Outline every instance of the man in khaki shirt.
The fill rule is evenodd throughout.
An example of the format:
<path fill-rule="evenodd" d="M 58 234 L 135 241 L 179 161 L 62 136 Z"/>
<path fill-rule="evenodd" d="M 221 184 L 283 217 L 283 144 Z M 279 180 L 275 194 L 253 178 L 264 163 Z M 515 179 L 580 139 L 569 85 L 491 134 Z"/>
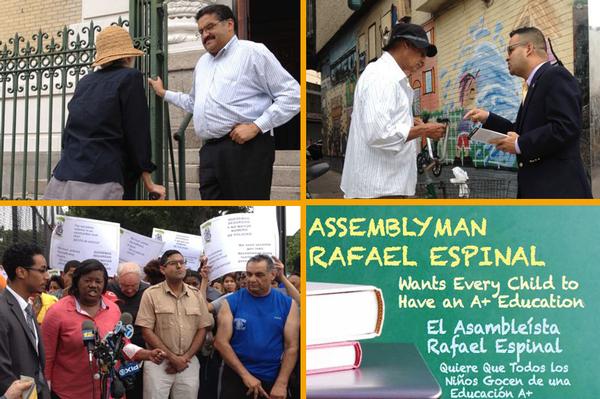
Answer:
<path fill-rule="evenodd" d="M 144 399 L 162 399 L 170 397 L 174 399 L 196 399 L 199 387 L 199 363 L 196 354 L 203 344 L 207 329 L 214 322 L 207 308 L 206 300 L 197 289 L 183 282 L 186 272 L 185 260 L 181 253 L 175 250 L 167 250 L 160 259 L 160 270 L 165 276 L 165 282 L 147 288 L 142 297 L 136 321 L 136 325 L 141 327 L 144 340 L 150 348 L 161 348 L 166 354 L 166 361 L 159 365 L 144 362 Z"/>

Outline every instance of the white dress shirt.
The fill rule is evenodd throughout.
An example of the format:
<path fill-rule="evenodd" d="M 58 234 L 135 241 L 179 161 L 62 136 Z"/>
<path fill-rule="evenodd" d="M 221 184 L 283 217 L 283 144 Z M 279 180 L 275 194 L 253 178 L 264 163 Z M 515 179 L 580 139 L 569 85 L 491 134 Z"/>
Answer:
<path fill-rule="evenodd" d="M 207 52 L 200 58 L 194 70 L 193 86 L 189 94 L 166 90 L 164 100 L 193 114 L 195 132 L 201 139 L 213 139 L 225 136 L 239 123 L 255 123 L 263 133 L 283 124 L 299 112 L 300 106 L 300 86 L 281 65 L 274 55 L 262 44 L 239 39 L 235 36 L 214 56 Z"/>
<path fill-rule="evenodd" d="M 342 177 L 341 188 L 347 198 L 373 198 L 387 196 L 414 195 L 417 179 L 416 156 L 418 147 L 417 140 L 406 141 L 413 123 L 412 107 L 413 91 L 406 75 L 388 52 L 384 52 L 380 59 L 368 65 L 358 80 L 354 96 L 353 109 Z"/>

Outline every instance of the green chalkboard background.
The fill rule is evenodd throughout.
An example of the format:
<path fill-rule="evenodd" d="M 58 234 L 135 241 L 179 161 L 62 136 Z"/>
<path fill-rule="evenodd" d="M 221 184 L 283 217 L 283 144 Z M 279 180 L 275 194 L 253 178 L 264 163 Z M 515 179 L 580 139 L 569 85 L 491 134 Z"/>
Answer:
<path fill-rule="evenodd" d="M 481 366 L 486 362 L 506 365 L 507 373 L 489 373 L 496 377 L 522 377 L 525 391 L 533 392 L 527 397 L 539 399 L 592 398 L 600 395 L 600 207 L 512 206 L 491 207 L 475 206 L 369 206 L 313 206 L 307 208 L 307 281 L 333 282 L 375 285 L 383 290 L 386 306 L 383 334 L 372 342 L 408 342 L 416 344 L 442 388 L 444 398 L 450 398 L 450 387 L 446 383 L 445 377 L 458 374 L 443 374 L 440 370 L 441 362 L 479 365 L 479 375 L 464 374 L 469 377 L 478 377 L 479 387 L 466 390 L 490 391 L 499 386 L 484 386 Z M 398 309 L 398 296 L 402 293 L 397 286 L 399 277 L 429 278 L 434 274 L 450 283 L 454 277 L 463 276 L 468 279 L 490 279 L 502 281 L 504 285 L 510 277 L 521 275 L 525 277 L 553 275 L 557 289 L 554 294 L 583 298 L 585 309 L 527 309 L 507 310 L 499 309 L 493 304 L 483 309 L 443 309 L 439 300 L 437 309 Z M 427 354 L 427 336 L 426 323 L 429 319 L 444 318 L 444 329 L 450 330 L 458 319 L 474 322 L 499 322 L 502 315 L 524 323 L 531 316 L 538 322 L 543 318 L 558 324 L 561 331 L 560 342 L 563 351 L 561 355 L 523 354 L 519 364 L 525 365 L 529 362 L 546 365 L 546 373 L 535 373 L 537 377 L 544 379 L 544 387 L 528 386 L 527 382 L 534 373 L 511 373 L 508 364 L 515 361 L 515 354 L 494 354 L 493 342 L 497 336 L 486 337 L 488 353 L 484 355 L 460 355 L 453 359 L 448 355 Z M 427 234 L 423 237 L 369 238 L 354 237 L 326 238 L 308 233 L 314 219 L 331 217 L 400 218 L 404 216 L 426 218 L 477 219 L 488 218 L 487 237 L 453 237 L 433 238 L 433 234 Z M 493 268 L 470 267 L 434 268 L 429 266 L 429 248 L 436 246 L 469 244 L 499 248 L 536 245 L 539 259 L 546 261 L 546 268 L 507 267 Z M 314 246 L 322 246 L 330 250 L 336 246 L 346 249 L 357 245 L 385 247 L 408 244 L 410 256 L 418 261 L 419 268 L 366 266 L 359 264 L 348 267 L 332 266 L 326 269 L 309 263 L 308 250 Z M 450 297 L 455 293 L 449 283 L 446 291 L 403 292 L 413 298 Z M 579 282 L 579 289 L 573 294 L 562 291 L 559 282 L 562 275 Z M 552 377 L 567 378 L 572 386 L 549 386 L 547 380 Z M 550 373 L 550 363 L 568 365 L 568 373 Z M 522 297 L 548 296 L 550 292 L 542 290 L 542 294 L 521 292 Z M 505 388 L 517 399 L 521 387 Z M 516 340 L 541 339 L 535 336 L 519 336 Z M 470 293 L 455 296 L 467 299 L 473 297 Z M 540 340 L 547 342 L 555 339 L 547 337 Z M 452 331 L 448 331 L 446 342 L 452 335 Z M 464 338 L 465 343 L 477 340 Z"/>

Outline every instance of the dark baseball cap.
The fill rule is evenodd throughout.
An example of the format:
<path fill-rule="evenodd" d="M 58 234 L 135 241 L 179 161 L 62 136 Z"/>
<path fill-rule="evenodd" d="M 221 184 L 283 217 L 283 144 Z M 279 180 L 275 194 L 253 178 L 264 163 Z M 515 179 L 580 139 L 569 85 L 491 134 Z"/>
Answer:
<path fill-rule="evenodd" d="M 401 22 L 396 24 L 393 28 L 387 45 L 382 49 L 385 51 L 389 50 L 392 44 L 397 41 L 403 39 L 411 43 L 415 47 L 423 49 L 426 48 L 426 57 L 434 57 L 437 53 L 437 49 L 435 45 L 429 43 L 425 30 L 419 25 Z"/>

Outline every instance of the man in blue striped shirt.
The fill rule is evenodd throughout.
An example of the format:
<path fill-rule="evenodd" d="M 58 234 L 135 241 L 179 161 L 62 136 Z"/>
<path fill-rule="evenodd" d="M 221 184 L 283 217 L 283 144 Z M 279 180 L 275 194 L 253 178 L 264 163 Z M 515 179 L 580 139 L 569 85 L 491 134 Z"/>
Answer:
<path fill-rule="evenodd" d="M 275 150 L 272 134 L 272 129 L 285 123 L 300 111 L 300 86 L 263 44 L 238 39 L 235 33 L 237 24 L 230 7 L 216 4 L 202 8 L 196 15 L 200 36 L 207 53 L 200 58 L 195 68 L 192 88 L 189 94 L 165 90 L 160 78 L 148 81 L 156 93 L 167 101 L 193 114 L 195 132 L 204 142 L 200 155 L 200 193 L 202 199 L 212 200 L 255 199 L 269 199 Z"/>

